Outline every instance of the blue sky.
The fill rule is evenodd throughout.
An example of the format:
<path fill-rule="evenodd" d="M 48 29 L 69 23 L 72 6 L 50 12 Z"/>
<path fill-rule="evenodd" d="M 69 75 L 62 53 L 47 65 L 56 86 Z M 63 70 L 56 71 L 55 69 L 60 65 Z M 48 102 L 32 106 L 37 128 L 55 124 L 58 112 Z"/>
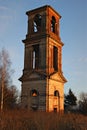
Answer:
<path fill-rule="evenodd" d="M 18 78 L 22 75 L 22 73 L 24 62 L 24 46 L 22 42 L 23 38 L 24 40 L 27 33 L 27 20 L 26 11 L 45 5 L 49 5 L 53 7 L 62 17 L 60 21 L 60 33 L 61 39 L 64 44 L 63 49 L 62 59 L 63 63 L 63 72 L 68 81 L 65 85 L 65 93 L 67 93 L 70 87 L 74 93 L 78 96 L 81 92 L 87 92 L 87 0 L 37 0 L 0 0 L 0 51 L 3 47 L 8 50 L 12 63 L 12 67 L 15 71 L 15 72 L 12 76 L 13 84 L 16 85 L 21 91 L 21 84 L 19 80 L 18 82 Z"/>

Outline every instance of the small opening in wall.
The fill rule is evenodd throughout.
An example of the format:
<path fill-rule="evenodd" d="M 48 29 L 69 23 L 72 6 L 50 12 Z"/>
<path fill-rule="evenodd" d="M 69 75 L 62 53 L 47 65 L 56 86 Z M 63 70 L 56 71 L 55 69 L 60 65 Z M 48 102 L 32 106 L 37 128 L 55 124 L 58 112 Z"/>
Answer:
<path fill-rule="evenodd" d="M 54 108 L 54 112 L 57 112 L 57 108 Z"/>
<path fill-rule="evenodd" d="M 54 90 L 54 96 L 55 96 L 59 97 L 59 93 L 57 89 L 55 92 Z"/>
<path fill-rule="evenodd" d="M 54 34 L 55 32 L 55 30 L 56 20 L 54 16 L 52 16 L 51 25 L 51 30 Z"/>
<path fill-rule="evenodd" d="M 34 89 L 34 90 L 31 91 L 31 96 L 36 97 L 39 95 L 38 91 Z"/>

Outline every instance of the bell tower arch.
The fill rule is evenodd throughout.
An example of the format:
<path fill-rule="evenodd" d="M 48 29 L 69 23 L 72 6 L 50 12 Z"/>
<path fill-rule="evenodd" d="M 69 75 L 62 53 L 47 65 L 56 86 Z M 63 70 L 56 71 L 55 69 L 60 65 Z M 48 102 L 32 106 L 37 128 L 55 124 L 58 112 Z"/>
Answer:
<path fill-rule="evenodd" d="M 22 107 L 31 110 L 54 111 L 56 110 L 57 112 L 65 110 L 64 109 L 64 84 L 66 81 L 66 80 L 63 75 L 62 68 L 62 48 L 64 44 L 62 43 L 59 30 L 60 30 L 59 23 L 61 17 L 58 12 L 57 12 L 50 6 L 47 5 L 27 12 L 26 13 L 28 17 L 28 26 L 26 38 L 23 41 L 25 49 L 24 50 L 24 65 L 23 74 L 20 79 L 20 80 L 22 83 L 22 90 L 21 95 Z"/>

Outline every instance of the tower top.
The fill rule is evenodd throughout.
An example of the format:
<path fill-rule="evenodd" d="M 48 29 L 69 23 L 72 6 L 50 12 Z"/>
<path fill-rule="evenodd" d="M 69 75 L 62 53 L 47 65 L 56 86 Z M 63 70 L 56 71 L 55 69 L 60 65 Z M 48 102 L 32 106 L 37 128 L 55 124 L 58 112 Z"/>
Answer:
<path fill-rule="evenodd" d="M 31 10 L 26 12 L 26 14 L 28 17 L 28 28 L 26 38 L 27 39 L 23 40 L 24 41 L 22 42 L 27 44 L 27 40 L 28 41 L 28 45 L 31 40 L 32 42 L 32 39 L 42 39 L 42 37 L 45 37 L 46 39 L 47 36 L 59 42 L 62 46 L 64 45 L 61 40 L 60 35 L 60 26 L 59 22 L 61 17 L 62 16 L 49 5 L 47 5 L 34 9 Z M 29 42 L 28 40 L 29 39 Z"/>
<path fill-rule="evenodd" d="M 27 15 L 37 12 L 41 10 L 41 11 L 49 9 L 56 13 L 61 19 L 61 15 L 49 5 L 44 5 L 44 6 L 36 8 L 37 9 L 33 9 L 31 10 L 26 12 Z"/>

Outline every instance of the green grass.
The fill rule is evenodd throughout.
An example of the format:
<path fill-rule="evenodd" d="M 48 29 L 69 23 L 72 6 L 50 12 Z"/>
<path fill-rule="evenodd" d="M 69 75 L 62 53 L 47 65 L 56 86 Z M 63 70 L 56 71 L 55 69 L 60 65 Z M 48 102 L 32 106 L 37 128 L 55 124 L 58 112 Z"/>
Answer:
<path fill-rule="evenodd" d="M 0 115 L 0 130 L 87 130 L 87 116 L 85 116 L 78 114 L 63 114 L 53 113 L 37 112 L 31 112 L 24 110 L 17 110 L 19 111 L 13 110 L 15 111 L 6 111 L 1 114 Z"/>

